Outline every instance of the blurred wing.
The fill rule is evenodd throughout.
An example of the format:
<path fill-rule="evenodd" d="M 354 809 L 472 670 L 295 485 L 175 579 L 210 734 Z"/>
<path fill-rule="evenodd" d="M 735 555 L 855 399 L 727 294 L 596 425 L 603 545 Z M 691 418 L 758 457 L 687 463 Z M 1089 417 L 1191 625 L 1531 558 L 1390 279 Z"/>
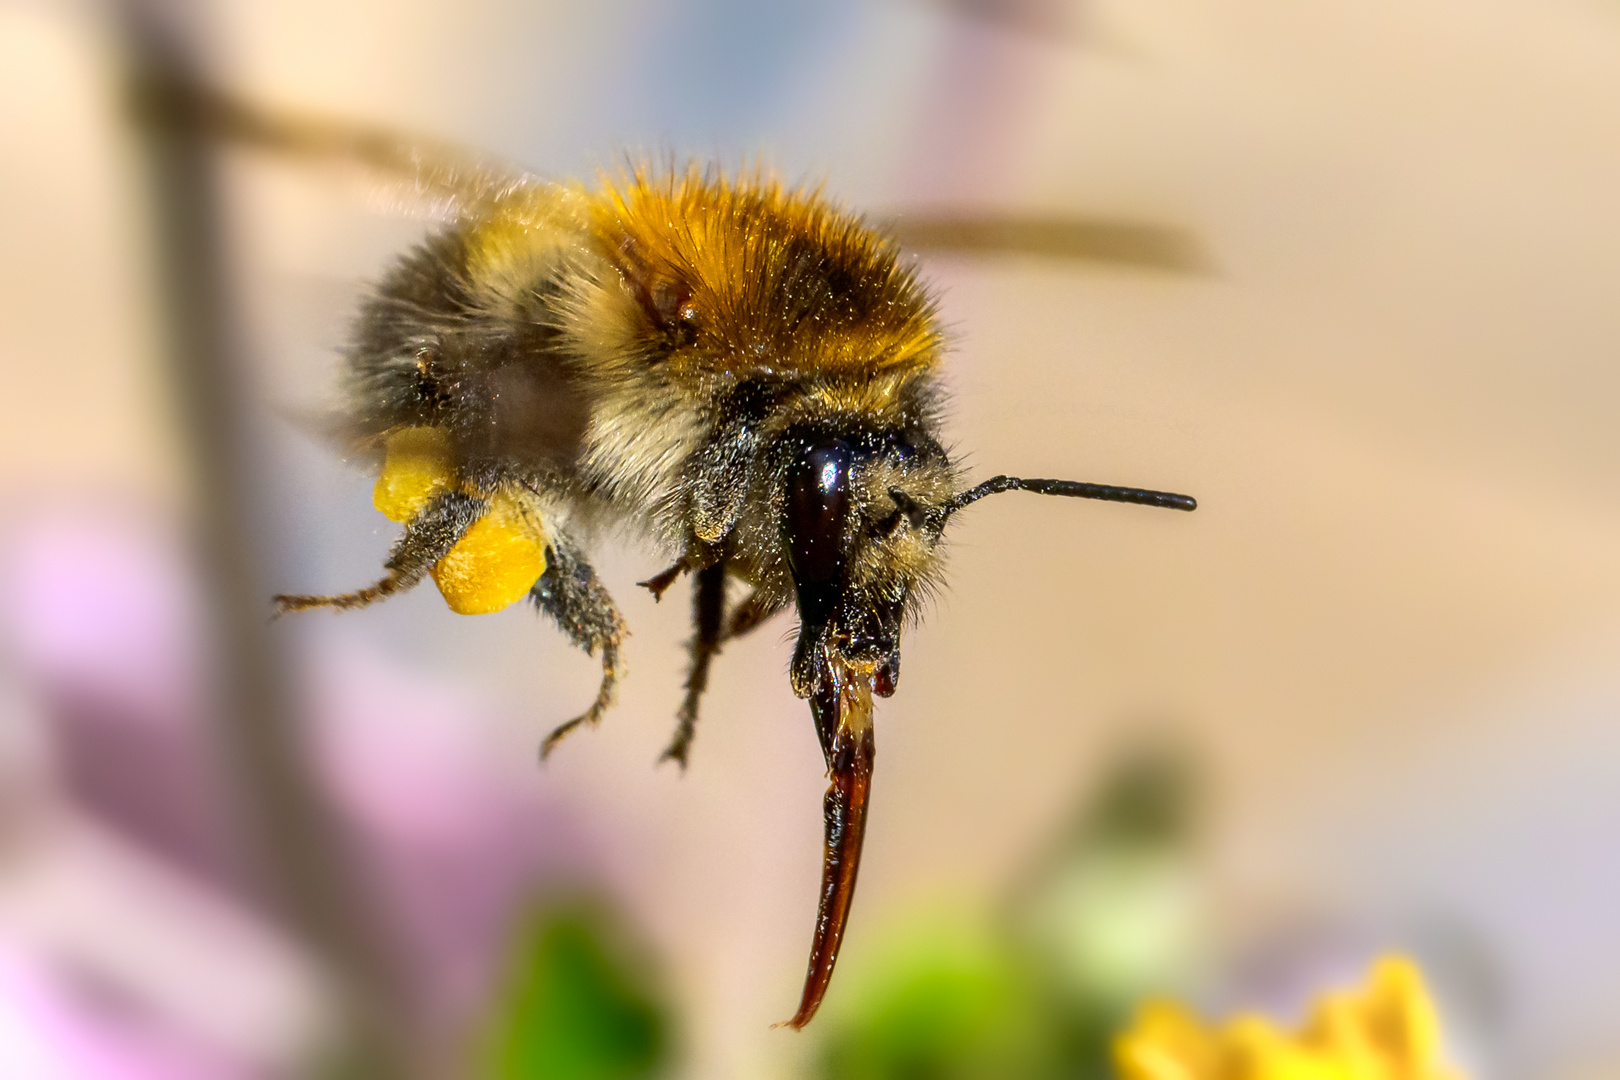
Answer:
<path fill-rule="evenodd" d="M 1084 17 L 1087 13 L 1068 0 L 929 0 L 930 5 L 960 17 L 1012 32 L 1027 34 L 1040 39 L 1059 42 L 1078 42 L 1084 39 Z"/>
<path fill-rule="evenodd" d="M 481 216 L 505 196 L 540 182 L 538 177 L 452 143 L 418 137 L 346 120 L 260 106 L 214 87 L 172 79 L 150 79 L 135 86 L 131 97 L 136 122 L 196 138 L 252 148 L 294 159 L 360 167 L 419 212 L 441 219 L 457 220 Z"/>
<path fill-rule="evenodd" d="M 149 80 L 135 88 L 134 112 L 140 122 L 197 137 L 248 147 L 292 158 L 357 166 L 386 181 L 390 190 L 432 217 L 455 220 L 482 217 L 507 195 L 543 182 L 539 177 L 448 142 L 422 138 L 346 120 L 263 107 L 209 86 L 175 80 Z M 1121 264 L 1187 273 L 1211 271 L 1212 265 L 1200 241 L 1188 231 L 1177 227 L 1099 219 L 952 212 L 898 214 L 887 227 L 902 247 L 919 252 L 975 256 L 1009 254 Z"/>
<path fill-rule="evenodd" d="M 963 212 L 959 213 L 910 213 L 897 216 L 887 224 L 888 231 L 903 248 L 922 253 L 973 256 L 1013 254 L 1129 265 L 1181 273 L 1212 273 L 1214 266 L 1203 245 L 1192 232 L 1178 227 L 1103 219 Z"/>

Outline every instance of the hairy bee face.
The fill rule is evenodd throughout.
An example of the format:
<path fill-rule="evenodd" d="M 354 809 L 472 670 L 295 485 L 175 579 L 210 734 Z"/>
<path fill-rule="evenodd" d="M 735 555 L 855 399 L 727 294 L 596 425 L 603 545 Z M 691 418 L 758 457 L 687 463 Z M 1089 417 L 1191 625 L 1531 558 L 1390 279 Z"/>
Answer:
<path fill-rule="evenodd" d="M 874 693 L 891 696 L 899 678 L 901 629 L 917 588 L 930 582 L 937 567 L 944 515 L 937 510 L 953 489 L 954 470 L 939 443 L 921 431 L 866 432 L 854 430 L 801 430 L 788 433 L 781 476 L 780 533 L 791 573 L 802 628 L 791 671 L 795 693 L 809 697 L 825 674 L 819 669 L 830 654 L 856 670 L 871 671 Z"/>

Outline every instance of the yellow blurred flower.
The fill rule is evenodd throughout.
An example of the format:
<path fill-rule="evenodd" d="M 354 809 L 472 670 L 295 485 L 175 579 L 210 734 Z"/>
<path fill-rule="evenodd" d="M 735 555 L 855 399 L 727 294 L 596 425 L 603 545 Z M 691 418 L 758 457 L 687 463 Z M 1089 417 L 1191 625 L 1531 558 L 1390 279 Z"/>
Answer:
<path fill-rule="evenodd" d="M 1115 1041 L 1115 1059 L 1123 1080 L 1458 1080 L 1457 1075 L 1441 1064 L 1439 1027 L 1436 1012 L 1416 966 L 1403 957 L 1386 957 L 1375 964 L 1365 987 L 1357 991 L 1326 994 L 1316 1002 L 1308 1021 L 1298 1033 L 1283 1032 L 1261 1016 L 1241 1016 L 1218 1028 L 1207 1024 L 1174 1003 L 1156 1002 L 1142 1007 L 1133 1025 Z"/>

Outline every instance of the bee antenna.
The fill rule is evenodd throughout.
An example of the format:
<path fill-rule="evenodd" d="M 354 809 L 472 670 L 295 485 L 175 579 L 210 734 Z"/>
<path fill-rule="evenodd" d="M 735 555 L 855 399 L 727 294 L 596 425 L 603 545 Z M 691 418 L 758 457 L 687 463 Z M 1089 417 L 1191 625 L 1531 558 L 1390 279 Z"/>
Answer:
<path fill-rule="evenodd" d="M 1012 490 L 1024 490 L 1040 494 L 1129 503 L 1186 511 L 1196 510 L 1197 500 L 1191 496 L 1151 490 L 1054 479 L 1028 479 L 999 475 L 955 495 L 943 505 L 945 517 L 985 497 Z"/>

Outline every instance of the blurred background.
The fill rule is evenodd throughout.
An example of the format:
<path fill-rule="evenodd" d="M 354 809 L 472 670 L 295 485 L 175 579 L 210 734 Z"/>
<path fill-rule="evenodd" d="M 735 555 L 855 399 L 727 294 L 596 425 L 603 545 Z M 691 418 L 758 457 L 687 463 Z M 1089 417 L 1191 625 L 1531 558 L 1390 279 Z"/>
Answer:
<path fill-rule="evenodd" d="M 1620 7 L 1610 0 L 880 0 L 818 4 L 210 1 L 126 9 L 66 0 L 5 0 L 0 12 L 0 338 L 8 406 L 0 441 L 0 1074 L 18 1078 L 1103 1076 L 1107 1038 L 1145 993 L 1171 992 L 1217 1014 L 1255 1006 L 1283 1015 L 1390 947 L 1416 956 L 1439 995 L 1452 1058 L 1479 1079 L 1620 1077 L 1620 134 Z M 396 532 L 370 505 L 370 477 L 311 435 L 363 289 L 429 227 L 349 177 L 244 151 L 166 145 L 127 122 L 132 14 L 168 30 L 207 77 L 254 100 L 449 138 L 555 176 L 589 176 L 629 149 L 771 165 L 899 227 L 953 213 L 1146 226 L 1200 256 L 1167 263 L 1084 243 L 1042 251 L 916 251 L 952 330 L 950 432 L 977 475 L 1056 475 L 1195 493 L 1196 515 L 1008 496 L 954 526 L 949 590 L 906 644 L 904 686 L 878 713 L 879 765 L 860 892 L 827 1006 L 805 1034 L 771 1028 L 797 1001 L 820 874 L 822 762 L 805 707 L 787 688 L 787 620 L 727 649 L 717 664 L 689 772 L 656 766 L 679 701 L 689 611 L 682 585 L 662 607 L 633 584 L 665 564 L 657 551 L 602 537 L 597 565 L 630 621 L 629 679 L 609 720 L 537 765 L 539 738 L 590 699 L 596 668 L 526 608 L 463 619 L 428 588 L 365 611 L 266 622 L 272 593 L 339 591 L 373 580 Z"/>

